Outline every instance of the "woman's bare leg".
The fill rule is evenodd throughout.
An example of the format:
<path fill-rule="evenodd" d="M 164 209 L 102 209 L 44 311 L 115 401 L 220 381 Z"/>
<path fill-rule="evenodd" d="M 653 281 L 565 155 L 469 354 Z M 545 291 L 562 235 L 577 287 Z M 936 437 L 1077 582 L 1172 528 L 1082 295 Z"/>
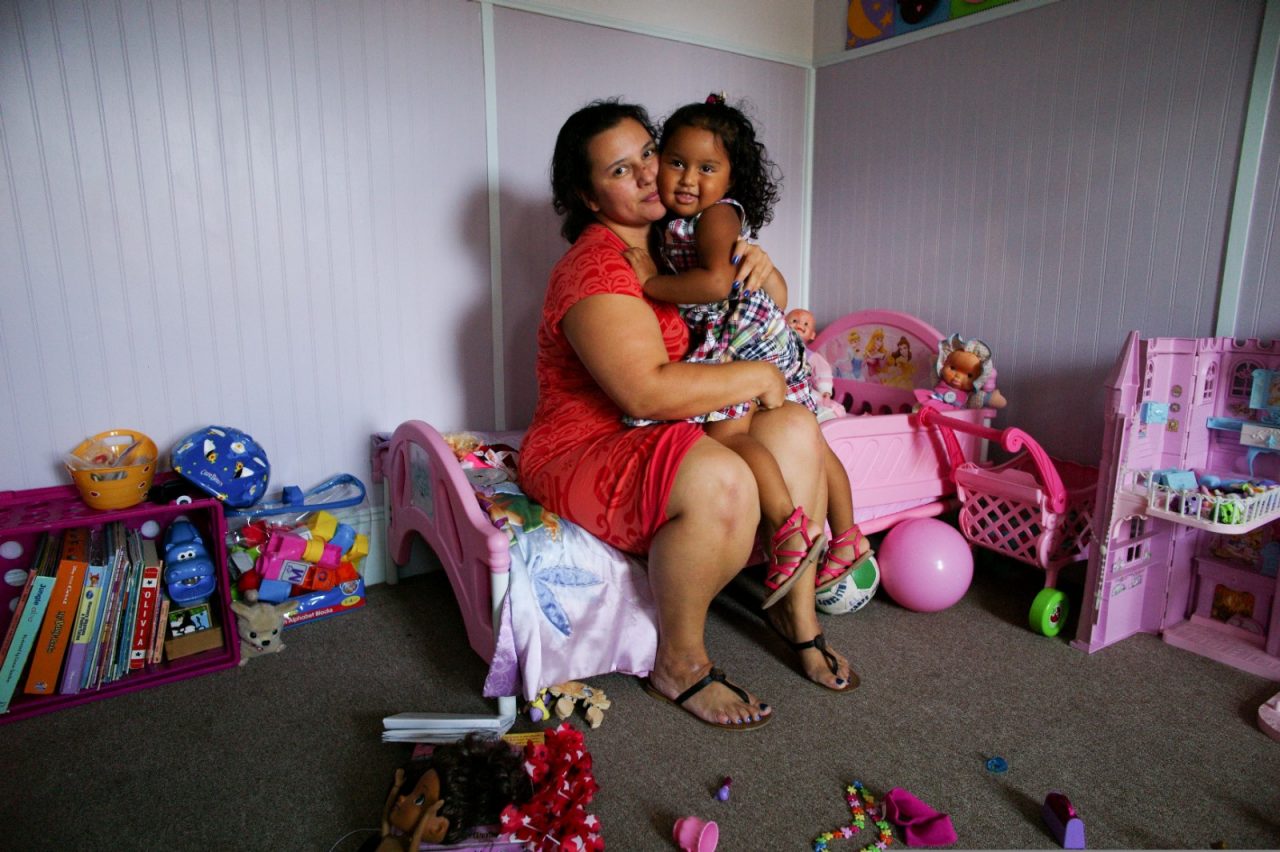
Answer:
<path fill-rule="evenodd" d="M 821 525 L 827 510 L 827 481 L 824 462 L 827 445 L 811 412 L 802 406 L 790 403 L 780 408 L 756 413 L 752 425 L 752 435 L 769 449 L 782 471 L 790 493 L 798 505 L 804 506 L 814 526 L 810 531 L 813 536 L 822 532 Z M 768 616 L 779 631 L 792 642 L 806 642 L 816 637 L 821 631 L 816 612 L 814 583 L 811 576 L 796 583 L 784 599 L 770 611 Z M 850 679 L 849 661 L 833 649 L 828 649 L 837 658 L 837 670 L 833 674 L 822 654 L 816 647 L 799 652 L 803 669 L 811 680 L 834 689 L 841 689 Z"/>
<path fill-rule="evenodd" d="M 707 675 L 712 665 L 704 643 L 707 613 L 714 597 L 744 566 L 750 554 L 759 520 L 759 506 L 755 483 L 749 468 L 737 455 L 709 437 L 698 442 L 683 459 L 668 501 L 666 521 L 655 536 L 649 550 L 649 576 L 658 611 L 658 648 L 650 683 L 672 699 Z M 686 709 L 704 719 L 721 723 L 747 722 L 769 714 L 772 710 L 753 696 L 747 703 L 721 684 L 711 684 L 686 701 Z"/>

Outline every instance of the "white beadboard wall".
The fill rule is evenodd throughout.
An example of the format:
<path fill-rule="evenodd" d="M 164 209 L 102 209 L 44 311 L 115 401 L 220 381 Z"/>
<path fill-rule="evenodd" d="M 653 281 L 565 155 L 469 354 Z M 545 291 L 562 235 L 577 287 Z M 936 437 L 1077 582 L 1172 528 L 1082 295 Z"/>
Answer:
<path fill-rule="evenodd" d="M 241 427 L 265 446 L 273 466 L 272 486 L 313 484 L 339 470 L 368 478 L 368 433 L 416 416 L 448 424 L 493 422 L 482 46 L 478 4 L 457 0 L 174 2 L 23 0 L 0 4 L 0 240 L 2 389 L 0 400 L 0 488 L 25 488 L 67 481 L 57 459 L 85 436 L 117 426 L 143 430 L 166 451 L 185 433 L 213 422 Z"/>
<path fill-rule="evenodd" d="M 884 307 L 918 314 L 942 330 L 985 338 L 994 349 L 1002 389 L 1011 402 L 1000 422 L 1026 429 L 1057 455 L 1096 463 L 1102 434 L 1102 385 L 1129 329 L 1147 336 L 1213 335 L 1226 230 L 1262 8 L 1260 0 L 1204 4 L 1196 0 L 1067 0 L 817 71 L 811 288 L 820 322 L 857 308 Z M 1275 156 L 1268 164 L 1272 204 L 1269 234 L 1274 234 Z M 1255 313 L 1264 313 L 1265 291 L 1252 296 Z M 1276 285 L 1272 284 L 1269 326 L 1274 333 Z"/>
<path fill-rule="evenodd" d="M 1272 82 L 1271 94 L 1261 153 L 1248 243 L 1244 261 L 1243 285 L 1237 310 L 1235 336 L 1241 338 L 1280 339 L 1280 68 Z"/>

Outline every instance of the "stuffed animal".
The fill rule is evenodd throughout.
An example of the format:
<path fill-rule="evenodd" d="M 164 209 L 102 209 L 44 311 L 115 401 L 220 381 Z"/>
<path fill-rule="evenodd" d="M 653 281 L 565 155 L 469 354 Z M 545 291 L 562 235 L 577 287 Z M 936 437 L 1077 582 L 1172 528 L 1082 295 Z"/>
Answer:
<path fill-rule="evenodd" d="M 232 601 L 231 607 L 237 618 L 237 629 L 241 642 L 241 654 L 240 665 L 244 665 L 249 658 L 279 652 L 285 647 L 279 637 L 286 616 L 295 612 L 300 605 L 298 601 L 287 601 L 277 604 L 259 602 L 256 590 L 244 592 L 245 601 Z"/>
<path fill-rule="evenodd" d="M 598 728 L 603 720 L 603 711 L 610 708 L 611 704 L 603 691 L 577 681 L 570 681 L 547 688 L 546 692 L 556 699 L 554 706 L 555 713 L 562 720 L 571 716 L 577 702 L 581 702 L 584 716 L 592 729 Z"/>

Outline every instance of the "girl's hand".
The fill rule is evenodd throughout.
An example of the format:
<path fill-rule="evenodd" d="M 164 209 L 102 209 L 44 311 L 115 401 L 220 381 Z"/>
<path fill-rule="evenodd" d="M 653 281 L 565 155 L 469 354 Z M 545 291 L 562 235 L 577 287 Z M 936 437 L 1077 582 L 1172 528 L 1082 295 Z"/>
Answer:
<path fill-rule="evenodd" d="M 759 361 L 754 363 L 768 369 L 761 371 L 762 379 L 765 383 L 765 389 L 757 396 L 760 410 L 770 410 L 779 408 L 785 403 L 788 387 L 781 371 L 770 362 Z"/>
<path fill-rule="evenodd" d="M 734 256 L 737 260 L 737 280 L 743 288 L 750 290 L 758 290 L 768 282 L 774 271 L 774 266 L 767 252 L 760 246 L 740 238 L 734 246 Z"/>
<path fill-rule="evenodd" d="M 642 285 L 650 279 L 658 274 L 656 265 L 648 251 L 644 248 L 630 247 L 624 250 L 623 255 L 635 272 Z"/>

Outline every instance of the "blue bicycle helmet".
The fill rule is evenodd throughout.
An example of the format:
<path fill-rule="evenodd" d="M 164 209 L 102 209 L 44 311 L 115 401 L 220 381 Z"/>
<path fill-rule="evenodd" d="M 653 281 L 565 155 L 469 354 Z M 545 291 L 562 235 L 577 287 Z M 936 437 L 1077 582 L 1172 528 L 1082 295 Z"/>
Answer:
<path fill-rule="evenodd" d="M 233 508 L 244 508 L 252 505 L 265 494 L 270 471 L 266 453 L 251 436 L 233 427 L 211 426 L 195 432 L 182 439 L 172 453 L 172 469 L 201 489 Z"/>

